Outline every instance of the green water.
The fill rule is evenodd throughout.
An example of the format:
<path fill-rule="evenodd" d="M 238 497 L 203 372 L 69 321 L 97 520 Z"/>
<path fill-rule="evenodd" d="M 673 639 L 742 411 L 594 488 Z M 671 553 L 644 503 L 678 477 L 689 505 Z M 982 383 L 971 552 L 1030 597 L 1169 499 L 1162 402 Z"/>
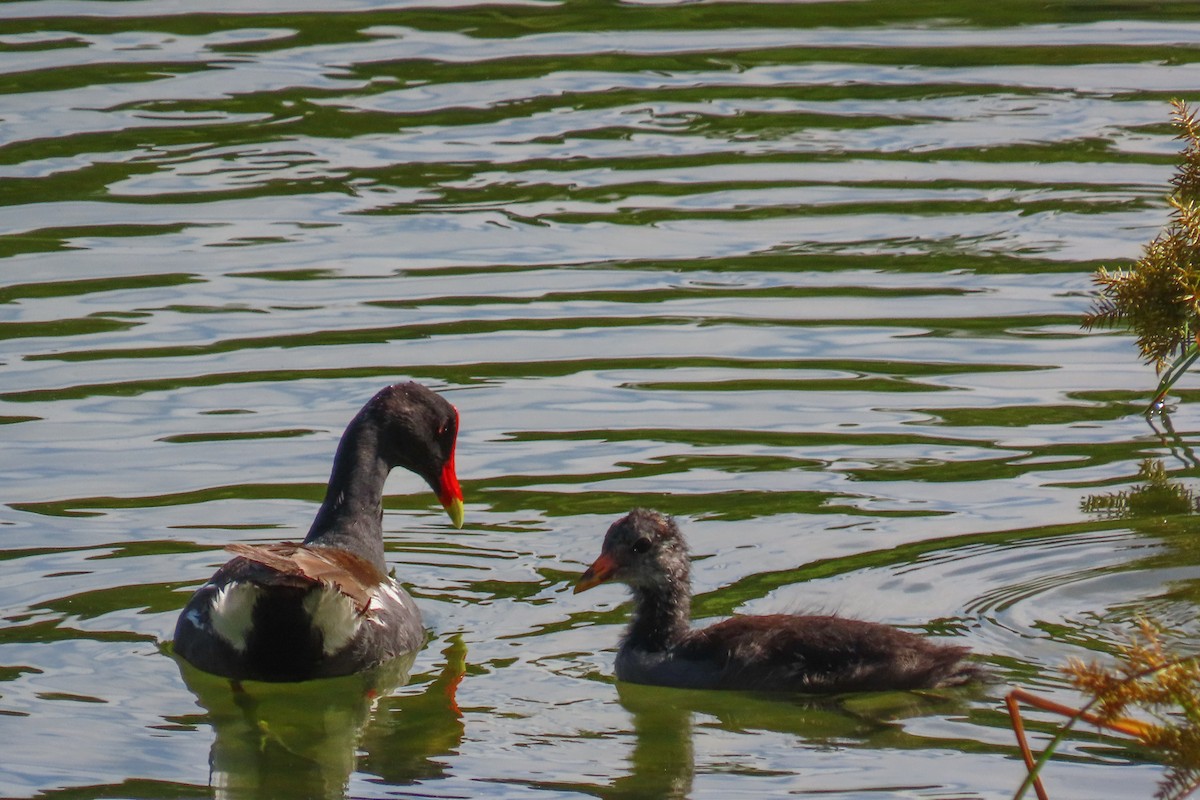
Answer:
<path fill-rule="evenodd" d="M 1200 642 L 1194 503 L 1200 392 L 1186 379 L 1167 431 L 1140 416 L 1156 380 L 1126 335 L 1080 331 L 1096 266 L 1128 264 L 1163 224 L 1175 152 L 1168 102 L 1200 87 L 1200 7 L 1193 3 L 728 3 L 264 4 L 46 1 L 0 4 L 0 747 L 0 795 L 7 797 L 681 797 L 1010 798 L 1024 775 L 1001 703 L 1009 685 L 1076 703 L 1058 668 L 1071 658 L 1107 657 L 1142 614 L 1176 627 L 1181 652 Z M 457 465 L 467 497 L 467 525 L 456 532 L 415 477 L 392 477 L 384 517 L 388 562 L 417 598 L 431 627 L 428 647 L 387 674 L 241 694 L 179 668 L 167 653 L 176 614 L 223 557 L 223 544 L 300 538 L 309 527 L 341 428 L 378 387 L 405 378 L 437 387 L 462 413 Z M 893 623 L 971 647 L 998 682 L 971 690 L 822 699 L 683 692 L 616 684 L 611 660 L 629 609 L 619 586 L 571 594 L 612 519 L 638 504 L 677 514 L 693 548 L 696 617 L 816 609 Z M 1078 731 L 1046 772 L 1053 798 L 1151 797 L 1162 768 L 1123 741 Z M 1177 493 L 1138 493 L 1146 461 L 1161 464 Z M 1035 732 L 1058 722 L 1031 713 Z"/>

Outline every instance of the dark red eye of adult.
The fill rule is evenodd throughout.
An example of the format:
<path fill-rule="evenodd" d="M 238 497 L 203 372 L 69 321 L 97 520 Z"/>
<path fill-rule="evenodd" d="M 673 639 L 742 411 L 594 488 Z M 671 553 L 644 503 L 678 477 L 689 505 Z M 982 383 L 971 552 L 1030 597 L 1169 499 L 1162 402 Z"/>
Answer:
<path fill-rule="evenodd" d="M 633 543 L 631 549 L 633 553 L 638 554 L 644 553 L 650 549 L 651 542 L 648 538 L 642 537 Z"/>

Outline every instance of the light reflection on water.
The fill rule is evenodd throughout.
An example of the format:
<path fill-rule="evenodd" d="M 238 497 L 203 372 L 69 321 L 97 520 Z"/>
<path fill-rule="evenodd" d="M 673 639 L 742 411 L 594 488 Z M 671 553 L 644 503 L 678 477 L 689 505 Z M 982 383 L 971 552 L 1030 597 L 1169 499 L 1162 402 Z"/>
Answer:
<path fill-rule="evenodd" d="M 1111 650 L 1143 611 L 1181 628 L 1182 648 L 1195 641 L 1196 559 L 1190 515 L 1106 515 L 1081 511 L 1081 500 L 1129 487 L 1150 455 L 1187 484 L 1194 398 L 1175 414 L 1176 439 L 1157 435 L 1138 414 L 1154 379 L 1126 338 L 1080 332 L 1093 268 L 1136 256 L 1161 224 L 1172 153 L 1167 100 L 1196 86 L 1200 12 L 1174 7 L 1172 20 L 1088 9 L 1061 18 L 1015 3 L 1005 19 L 968 5 L 930 20 L 878 4 L 478 6 L 299 12 L 297 3 L 244 17 L 212 4 L 200 15 L 156 3 L 7 4 L 0 72 L 9 78 L 0 110 L 0 393 L 6 497 L 0 512 L 0 794 L 89 796 L 301 793 L 361 796 L 726 796 L 824 792 L 841 796 L 1010 797 L 1022 774 L 997 701 L 1008 681 L 1071 700 L 1055 670 L 1067 659 Z M 179 607 L 222 558 L 223 543 L 298 538 L 308 529 L 341 427 L 378 386 L 407 377 L 438 387 L 462 412 L 458 465 L 468 500 L 467 527 L 454 532 L 415 478 L 393 477 L 384 520 L 390 562 L 421 603 L 433 635 L 405 684 L 366 701 L 357 683 L 337 708 L 262 719 L 268 701 L 188 690 L 166 648 Z M 828 609 L 955 638 L 991 665 L 1002 685 L 943 695 L 810 699 L 719 696 L 614 685 L 611 659 L 627 610 L 617 587 L 576 597 L 568 591 L 613 518 L 638 503 L 679 515 L 695 553 L 696 615 Z M 1134 762 L 1120 744 L 1077 741 L 1051 769 L 1054 797 L 1149 796 L 1159 768 Z M 306 757 L 304 746 L 330 734 L 332 760 Z M 267 787 L 236 789 L 251 770 Z"/>

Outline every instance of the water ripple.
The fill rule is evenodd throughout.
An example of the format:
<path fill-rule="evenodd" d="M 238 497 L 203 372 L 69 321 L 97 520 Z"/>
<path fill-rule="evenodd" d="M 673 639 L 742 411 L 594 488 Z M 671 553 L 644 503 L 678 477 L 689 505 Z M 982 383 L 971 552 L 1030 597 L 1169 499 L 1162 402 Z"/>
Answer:
<path fill-rule="evenodd" d="M 762 699 L 612 687 L 612 654 L 628 612 L 620 588 L 570 593 L 613 518 L 637 504 L 677 514 L 692 543 L 699 620 L 746 612 L 826 610 L 886 621 L 970 646 L 998 677 L 1074 701 L 1057 668 L 1068 659 L 1110 655 L 1142 614 L 1170 624 L 1179 648 L 1195 646 L 1196 551 L 1187 507 L 1127 511 L 1114 499 L 1144 483 L 1147 458 L 1183 493 L 1195 478 L 1195 392 L 1184 382 L 1172 432 L 1151 430 L 1139 413 L 1155 380 L 1124 336 L 1079 331 L 1095 268 L 1134 259 L 1168 216 L 1163 201 L 1175 151 L 1166 101 L 1197 86 L 1199 15 L 1189 5 L 1057 8 L 1029 2 L 939 9 L 871 3 L 740 4 L 352 3 L 338 9 L 301 0 L 258 5 L 53 0 L 6 3 L 0 62 L 0 424 L 7 454 L 0 554 L 0 793 L 18 798 L 65 791 L 194 795 L 215 780 L 328 781 L 356 797 L 388 797 L 417 785 L 429 796 L 568 796 L 897 792 L 943 797 L 1012 795 L 1020 772 L 994 687 L 947 698 Z M 178 608 L 224 557 L 223 544 L 300 538 L 309 527 L 342 426 L 381 384 L 411 377 L 442 391 L 462 412 L 458 467 L 467 497 L 467 527 L 450 531 L 435 499 L 408 474 L 389 482 L 384 517 L 387 560 L 423 606 L 433 641 L 375 701 L 303 700 L 338 724 L 288 740 L 305 715 L 252 720 L 165 655 Z M 1055 797 L 1149 796 L 1157 768 L 1083 738 L 1063 744 Z M 280 698 L 254 696 L 264 715 Z"/>

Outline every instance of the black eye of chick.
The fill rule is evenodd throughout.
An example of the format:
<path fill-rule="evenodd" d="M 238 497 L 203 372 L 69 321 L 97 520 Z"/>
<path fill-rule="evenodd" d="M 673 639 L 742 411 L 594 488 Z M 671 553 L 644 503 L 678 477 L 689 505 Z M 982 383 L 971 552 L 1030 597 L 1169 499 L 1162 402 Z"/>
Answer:
<path fill-rule="evenodd" d="M 631 551 L 636 554 L 644 553 L 649 550 L 651 546 L 651 541 L 647 538 L 643 537 L 640 538 L 631 545 Z"/>

